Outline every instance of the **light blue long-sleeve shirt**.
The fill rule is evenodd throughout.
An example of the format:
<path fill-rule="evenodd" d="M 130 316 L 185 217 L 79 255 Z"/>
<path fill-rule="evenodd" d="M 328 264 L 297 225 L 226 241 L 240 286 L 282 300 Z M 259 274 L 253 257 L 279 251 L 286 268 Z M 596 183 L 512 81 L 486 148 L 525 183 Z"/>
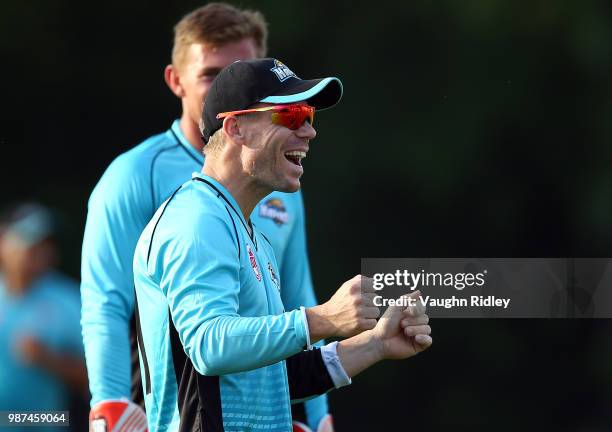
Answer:
<path fill-rule="evenodd" d="M 194 174 L 194 180 L 189 181 L 160 208 L 145 229 L 137 245 L 134 261 L 134 272 L 144 350 L 147 357 L 147 368 L 143 368 L 143 374 L 150 373 L 151 388 L 145 398 L 150 430 L 175 430 L 179 422 L 192 422 L 198 410 L 180 411 L 177 372 L 184 377 L 184 366 L 176 366 L 178 357 L 185 353 L 197 386 L 183 385 L 186 400 L 198 400 L 191 407 L 200 407 L 207 416 L 217 416 L 227 431 L 265 430 L 291 431 L 291 416 L 288 384 L 284 359 L 302 350 L 307 343 L 307 324 L 300 308 L 286 313 L 280 294 L 283 289 L 272 247 L 255 225 L 249 234 L 249 223 L 240 212 L 240 208 L 224 187 L 214 180 L 201 174 Z M 206 381 L 204 376 L 217 378 L 215 391 L 220 394 L 220 402 L 201 396 Z M 172 332 L 177 332 L 181 343 L 172 346 Z"/>
<path fill-rule="evenodd" d="M 204 161 L 204 157 L 192 147 L 181 132 L 179 122 L 175 121 L 168 131 L 150 138 L 113 161 L 95 187 L 88 204 L 88 214 L 82 250 L 82 328 L 93 404 L 103 400 L 130 396 L 130 359 L 129 324 L 134 308 L 134 287 L 132 261 L 138 238 L 158 207 L 195 171 L 200 171 Z M 302 195 L 298 194 L 273 193 L 257 204 L 251 219 L 269 239 L 277 258 L 284 289 L 281 296 L 287 310 L 316 305 L 308 263 Z M 326 397 L 322 396 L 307 402 L 306 409 L 309 423 L 314 429 L 327 410 Z"/>

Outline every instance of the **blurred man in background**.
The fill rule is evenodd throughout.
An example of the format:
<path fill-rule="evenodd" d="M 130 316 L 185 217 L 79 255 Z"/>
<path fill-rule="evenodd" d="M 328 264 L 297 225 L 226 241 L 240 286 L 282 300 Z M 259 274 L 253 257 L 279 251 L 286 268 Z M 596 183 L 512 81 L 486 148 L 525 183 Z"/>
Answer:
<path fill-rule="evenodd" d="M 48 209 L 36 204 L 25 204 L 6 211 L 0 220 L 0 411 L 31 411 L 70 410 L 69 392 L 74 391 L 84 398 L 87 392 L 87 381 L 79 323 L 80 305 L 77 283 L 53 270 L 58 258 L 53 219 Z M 39 430 L 29 426 L 27 430 Z M 49 430 L 45 426 L 41 430 Z"/>
<path fill-rule="evenodd" d="M 165 82 L 182 103 L 182 115 L 166 132 L 152 137 L 115 159 L 105 172 L 90 197 L 82 254 L 82 324 L 92 400 L 91 424 L 107 427 L 109 431 L 131 418 L 136 425 L 144 425 L 144 413 L 138 406 L 144 404 L 134 330 L 134 287 L 132 263 L 137 240 L 158 207 L 195 171 L 199 171 L 204 161 L 199 126 L 203 101 L 216 75 L 226 66 L 236 61 L 263 57 L 267 49 L 267 26 L 262 15 L 258 12 L 240 10 L 224 3 L 211 3 L 186 15 L 176 26 L 172 62 L 165 70 Z M 287 310 L 316 305 L 310 272 L 306 245 L 304 211 L 301 193 L 290 194 L 275 192 L 258 204 L 253 214 L 253 220 L 269 239 L 278 258 L 283 289 L 282 300 Z M 322 396 L 297 406 L 292 415 L 315 430 L 332 431 L 331 418 L 327 414 L 327 396 Z M 130 341 L 132 345 L 132 389 L 130 393 Z M 144 426 L 137 426 L 130 430 L 144 430 Z"/>

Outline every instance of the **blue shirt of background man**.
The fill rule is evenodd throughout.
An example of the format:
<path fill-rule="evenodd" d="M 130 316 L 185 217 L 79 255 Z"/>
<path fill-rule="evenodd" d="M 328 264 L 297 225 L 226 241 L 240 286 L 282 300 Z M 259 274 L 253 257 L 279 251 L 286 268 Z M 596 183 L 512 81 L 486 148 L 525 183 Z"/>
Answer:
<path fill-rule="evenodd" d="M 14 296 L 8 293 L 0 275 L 0 411 L 33 410 L 69 410 L 68 393 L 65 384 L 57 377 L 38 367 L 25 363 L 19 354 L 18 343 L 21 338 L 27 336 L 34 338 L 50 350 L 69 355 L 83 356 L 83 349 L 79 322 L 80 314 L 80 302 L 77 283 L 58 273 L 50 272 L 36 279 L 23 296 Z M 40 429 L 28 427 L 29 432 Z M 49 430 L 48 426 L 39 430 Z"/>

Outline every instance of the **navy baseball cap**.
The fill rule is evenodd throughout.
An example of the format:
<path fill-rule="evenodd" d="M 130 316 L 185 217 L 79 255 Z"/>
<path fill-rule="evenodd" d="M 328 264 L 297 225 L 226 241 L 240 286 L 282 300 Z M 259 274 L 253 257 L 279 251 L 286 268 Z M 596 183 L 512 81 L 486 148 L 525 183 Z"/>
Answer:
<path fill-rule="evenodd" d="M 342 96 L 343 90 L 341 81 L 335 77 L 331 77 L 307 80 L 302 80 L 284 64 L 275 58 L 264 58 L 255 60 L 237 61 L 229 65 L 221 71 L 215 79 L 206 97 L 202 118 L 204 126 L 202 131 L 204 143 L 208 142 L 211 135 L 222 127 L 224 120 L 215 118 L 219 113 L 246 109 L 259 102 L 277 104 L 285 104 L 305 101 L 316 109 L 321 110 L 331 107 L 338 103 Z"/>

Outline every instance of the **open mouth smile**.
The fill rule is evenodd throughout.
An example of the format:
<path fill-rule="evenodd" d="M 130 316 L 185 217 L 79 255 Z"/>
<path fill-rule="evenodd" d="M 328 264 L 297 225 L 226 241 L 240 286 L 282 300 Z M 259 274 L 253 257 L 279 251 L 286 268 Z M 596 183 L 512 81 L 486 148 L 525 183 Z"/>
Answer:
<path fill-rule="evenodd" d="M 301 162 L 303 158 L 307 157 L 306 156 L 306 152 L 300 151 L 289 151 L 284 154 L 285 158 L 295 165 L 300 166 L 302 166 Z"/>

